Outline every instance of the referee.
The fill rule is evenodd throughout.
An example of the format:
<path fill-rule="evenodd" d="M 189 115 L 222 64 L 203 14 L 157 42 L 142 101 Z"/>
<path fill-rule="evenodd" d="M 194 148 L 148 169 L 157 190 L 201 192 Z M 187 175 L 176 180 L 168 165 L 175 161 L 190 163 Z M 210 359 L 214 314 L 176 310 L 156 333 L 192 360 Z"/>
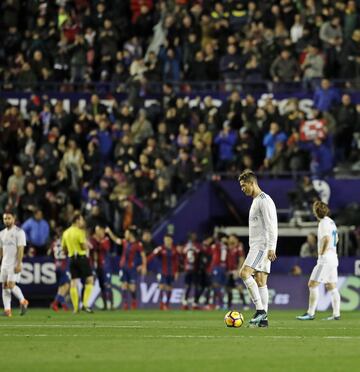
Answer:
<path fill-rule="evenodd" d="M 89 305 L 89 301 L 93 287 L 93 278 L 92 273 L 87 255 L 87 247 L 85 225 L 85 221 L 83 217 L 79 212 L 75 212 L 72 221 L 72 225 L 62 233 L 62 247 L 67 254 L 70 260 L 70 266 L 71 280 L 70 295 L 73 306 L 74 313 L 78 313 L 79 309 L 78 279 L 85 281 L 85 286 L 83 300 L 84 310 L 89 313 L 93 312 Z"/>

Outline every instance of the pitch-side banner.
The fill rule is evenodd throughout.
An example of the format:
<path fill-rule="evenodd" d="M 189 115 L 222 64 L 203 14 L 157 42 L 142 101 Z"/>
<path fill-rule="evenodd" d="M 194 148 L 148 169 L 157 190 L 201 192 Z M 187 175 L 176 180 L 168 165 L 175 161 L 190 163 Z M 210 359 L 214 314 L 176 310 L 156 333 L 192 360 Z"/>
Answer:
<path fill-rule="evenodd" d="M 26 297 L 30 299 L 34 305 L 43 306 L 48 306 L 50 302 L 55 295 L 57 290 L 55 270 L 55 265 L 47 259 L 42 258 L 24 263 L 20 284 Z M 308 303 L 308 287 L 307 289 L 308 276 L 295 276 L 276 274 L 270 275 L 268 284 L 270 297 L 270 304 L 273 308 L 280 309 L 295 309 L 306 308 Z M 342 310 L 360 310 L 360 276 L 351 275 L 347 276 L 340 276 L 338 285 L 341 295 L 342 305 Z M 160 293 L 156 274 L 151 273 L 146 276 L 138 279 L 138 299 L 140 308 L 158 308 L 160 300 Z M 179 308 L 182 303 L 184 291 L 184 278 L 181 274 L 178 281 L 174 283 L 174 287 L 171 298 L 171 308 Z M 121 308 L 121 282 L 118 275 L 114 273 L 111 279 L 114 307 Z M 331 308 L 331 299 L 330 295 L 326 293 L 325 289 L 322 285 L 320 288 L 320 295 L 319 310 L 325 310 Z M 102 308 L 103 304 L 100 294 L 100 290 L 97 281 L 92 296 L 92 301 L 97 308 Z M 235 289 L 234 292 L 234 305 L 240 304 L 240 299 Z M 250 302 L 248 294 L 246 294 L 249 303 Z M 226 304 L 226 294 L 224 298 Z"/>

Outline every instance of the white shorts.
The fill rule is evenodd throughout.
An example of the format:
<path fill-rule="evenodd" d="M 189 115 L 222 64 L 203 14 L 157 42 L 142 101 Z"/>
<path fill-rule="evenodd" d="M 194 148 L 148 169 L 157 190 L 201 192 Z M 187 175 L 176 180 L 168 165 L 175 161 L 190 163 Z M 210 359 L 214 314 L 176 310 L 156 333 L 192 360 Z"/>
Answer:
<path fill-rule="evenodd" d="M 21 274 L 22 273 L 16 273 L 14 272 L 14 268 L 6 267 L 2 267 L 1 269 L 0 278 L 0 282 L 4 283 L 9 282 L 19 282 Z"/>
<path fill-rule="evenodd" d="M 250 249 L 245 260 L 243 265 L 244 265 L 248 266 L 252 268 L 256 271 L 261 272 L 270 273 L 271 265 L 271 261 L 268 259 L 267 254 L 267 250 L 262 250 L 256 249 L 252 248 L 254 249 Z"/>
<path fill-rule="evenodd" d="M 314 268 L 311 274 L 310 279 L 310 280 L 322 283 L 337 283 L 338 279 L 338 272 L 337 267 L 336 265 L 322 264 L 317 264 Z"/>

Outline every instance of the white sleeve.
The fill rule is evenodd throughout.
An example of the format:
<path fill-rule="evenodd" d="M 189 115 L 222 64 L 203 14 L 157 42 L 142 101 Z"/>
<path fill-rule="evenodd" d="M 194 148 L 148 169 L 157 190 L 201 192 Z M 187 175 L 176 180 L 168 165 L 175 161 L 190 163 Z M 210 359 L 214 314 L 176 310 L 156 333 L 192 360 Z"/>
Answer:
<path fill-rule="evenodd" d="M 19 230 L 17 236 L 17 247 L 20 246 L 24 246 L 25 248 L 26 244 L 26 236 L 24 231 L 23 230 Z"/>
<path fill-rule="evenodd" d="M 325 220 L 321 220 L 319 224 L 319 237 L 320 241 L 326 236 L 332 237 L 331 236 L 331 232 L 329 226 L 329 225 Z"/>
<path fill-rule="evenodd" d="M 278 231 L 277 216 L 276 209 L 274 204 L 271 200 L 267 199 L 263 199 L 260 203 L 260 207 L 264 222 L 266 247 L 266 250 L 272 250 L 276 251 L 277 240 L 278 236 Z"/>

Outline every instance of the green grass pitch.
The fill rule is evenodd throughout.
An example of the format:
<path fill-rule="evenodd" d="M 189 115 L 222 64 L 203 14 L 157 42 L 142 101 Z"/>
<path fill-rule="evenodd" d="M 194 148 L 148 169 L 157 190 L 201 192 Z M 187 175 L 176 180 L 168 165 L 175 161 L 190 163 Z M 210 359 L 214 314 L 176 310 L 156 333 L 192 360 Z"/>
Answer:
<path fill-rule="evenodd" d="M 165 312 L 146 310 L 127 312 L 114 311 L 110 312 L 99 311 L 94 314 L 55 313 L 44 309 L 30 309 L 26 316 L 20 317 L 15 309 L 13 318 L 0 318 L 0 370 L 5 371 L 146 371 L 284 371 L 352 371 L 359 370 L 360 360 L 360 313 L 343 313 L 342 321 L 324 321 L 320 319 L 329 313 L 318 313 L 315 321 L 302 322 L 295 320 L 295 316 L 302 312 L 290 311 L 271 311 L 269 329 L 247 328 L 246 324 L 252 313 L 244 311 L 245 325 L 238 329 L 226 328 L 223 321 L 224 311 L 205 312 L 201 311 L 171 311 Z"/>

